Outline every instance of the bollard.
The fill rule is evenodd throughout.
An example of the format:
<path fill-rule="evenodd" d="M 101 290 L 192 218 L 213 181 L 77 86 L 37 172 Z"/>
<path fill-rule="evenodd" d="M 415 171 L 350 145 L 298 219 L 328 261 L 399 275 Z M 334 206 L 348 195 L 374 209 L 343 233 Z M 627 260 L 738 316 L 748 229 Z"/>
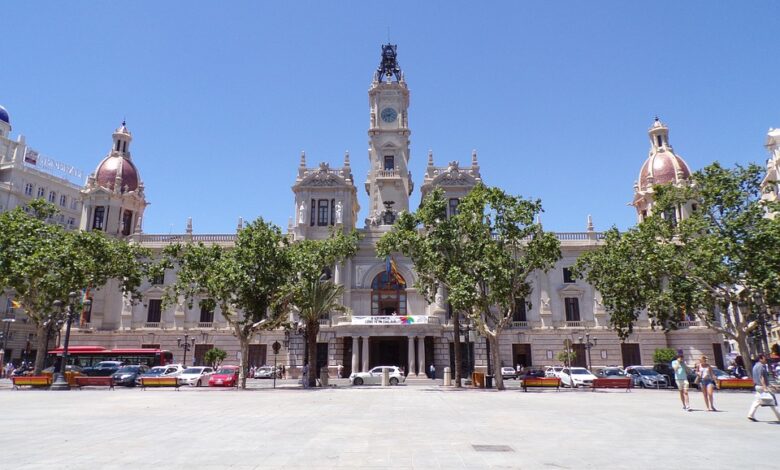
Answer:
<path fill-rule="evenodd" d="M 382 380 L 381 385 L 384 386 L 389 386 L 389 369 L 387 368 L 383 368 L 382 373 Z"/>
<path fill-rule="evenodd" d="M 446 386 L 451 386 L 452 384 L 451 371 L 450 367 L 446 367 L 444 368 L 443 381 L 443 385 Z"/>
<path fill-rule="evenodd" d="M 320 369 L 320 379 L 321 385 L 324 389 L 328 387 L 328 377 L 329 379 L 328 372 L 328 367 L 326 366 Z"/>

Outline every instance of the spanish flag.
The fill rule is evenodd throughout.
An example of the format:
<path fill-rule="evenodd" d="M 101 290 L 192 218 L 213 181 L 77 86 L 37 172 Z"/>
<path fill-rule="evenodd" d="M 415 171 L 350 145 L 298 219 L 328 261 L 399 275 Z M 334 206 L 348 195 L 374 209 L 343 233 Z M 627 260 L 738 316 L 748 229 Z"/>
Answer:
<path fill-rule="evenodd" d="M 10 301 L 11 308 L 15 308 L 14 309 L 18 308 L 22 308 L 22 304 L 20 302 L 13 300 Z"/>

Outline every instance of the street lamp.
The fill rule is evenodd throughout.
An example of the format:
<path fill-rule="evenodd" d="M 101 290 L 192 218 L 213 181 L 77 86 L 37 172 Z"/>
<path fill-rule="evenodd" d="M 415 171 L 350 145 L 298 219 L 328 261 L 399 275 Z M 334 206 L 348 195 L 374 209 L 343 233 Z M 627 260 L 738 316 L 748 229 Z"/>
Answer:
<path fill-rule="evenodd" d="M 581 335 L 578 339 L 580 344 L 582 344 L 586 350 L 587 367 L 589 371 L 592 365 L 591 358 L 591 348 L 597 345 L 597 338 L 593 338 L 591 342 L 590 334 L 586 331 L 584 339 Z"/>
<path fill-rule="evenodd" d="M 275 341 L 272 345 L 274 356 L 273 382 L 273 386 L 274 390 L 276 388 L 277 368 L 277 356 L 280 350 L 281 346 L 279 342 Z"/>
<path fill-rule="evenodd" d="M 464 339 L 466 346 L 466 362 L 465 366 L 466 374 L 466 383 L 467 385 L 471 383 L 471 353 L 472 349 L 471 346 L 470 333 L 471 327 L 470 318 L 466 316 L 461 322 L 461 327 L 464 334 Z"/>
<path fill-rule="evenodd" d="M 190 339 L 188 334 L 185 334 L 183 342 L 181 338 L 177 338 L 178 347 L 183 349 L 184 353 L 183 358 L 183 367 L 187 368 L 186 356 L 187 358 L 187 352 L 193 349 L 197 340 L 194 337 Z"/>
<path fill-rule="evenodd" d="M 55 374 L 54 381 L 49 390 L 69 390 L 69 385 L 65 377 L 68 355 L 69 340 L 72 322 L 76 314 L 75 306 L 80 295 L 75 291 L 68 294 L 67 306 L 60 300 L 54 301 L 53 306 L 62 313 L 63 306 L 66 306 L 65 312 L 66 330 L 63 348 L 63 352 Z M 85 308 L 90 308 L 91 304 L 91 299 L 87 298 L 83 303 Z"/>
<path fill-rule="evenodd" d="M 4 361 L 5 349 L 9 338 L 8 337 L 10 333 L 10 325 L 16 321 L 16 319 L 12 317 L 10 318 L 2 318 L 3 328 L 0 333 L 2 341 L 0 348 L 0 367 L 4 367 L 5 363 Z"/>

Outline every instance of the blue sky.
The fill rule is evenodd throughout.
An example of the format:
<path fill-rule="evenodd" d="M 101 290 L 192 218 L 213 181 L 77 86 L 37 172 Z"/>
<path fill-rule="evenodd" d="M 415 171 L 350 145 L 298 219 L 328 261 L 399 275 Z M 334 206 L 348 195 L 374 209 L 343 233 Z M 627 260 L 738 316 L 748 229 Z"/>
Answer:
<path fill-rule="evenodd" d="M 649 148 L 647 130 L 656 114 L 670 127 L 670 143 L 694 170 L 716 160 L 727 164 L 765 161 L 764 138 L 769 127 L 780 127 L 780 107 L 777 26 L 780 2 L 683 2 L 658 0 L 651 2 L 366 2 L 158 2 L 5 2 L 0 8 L 4 32 L 0 102 L 11 114 L 14 137 L 21 132 L 38 152 L 91 172 L 111 147 L 111 133 L 125 117 L 134 137 L 132 153 L 146 186 L 149 202 L 143 225 L 146 233 L 182 232 L 190 215 L 197 233 L 233 232 L 238 218 L 263 217 L 285 227 L 294 210 L 292 186 L 301 150 L 306 151 L 310 166 L 322 160 L 338 166 L 349 149 L 364 217 L 367 200 L 363 188 L 367 167 L 368 88 L 389 31 L 410 88 L 411 168 L 418 189 L 430 148 L 440 166 L 454 159 L 468 164 L 472 148 L 478 150 L 484 181 L 515 194 L 543 199 L 545 228 L 558 231 L 584 231 L 587 214 L 592 214 L 597 229 L 631 226 L 636 218 L 630 202 L 634 183 Z M 420 200 L 415 191 L 412 207 Z"/>

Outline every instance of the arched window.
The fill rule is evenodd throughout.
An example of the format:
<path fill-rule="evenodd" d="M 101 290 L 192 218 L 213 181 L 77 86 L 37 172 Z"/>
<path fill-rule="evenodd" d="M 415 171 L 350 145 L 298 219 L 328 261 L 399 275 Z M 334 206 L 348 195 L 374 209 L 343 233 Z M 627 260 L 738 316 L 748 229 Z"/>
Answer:
<path fill-rule="evenodd" d="M 398 274 L 398 280 L 392 273 L 382 272 L 376 276 L 372 282 L 372 299 L 371 314 L 374 315 L 406 315 L 406 284 L 402 277 Z"/>

